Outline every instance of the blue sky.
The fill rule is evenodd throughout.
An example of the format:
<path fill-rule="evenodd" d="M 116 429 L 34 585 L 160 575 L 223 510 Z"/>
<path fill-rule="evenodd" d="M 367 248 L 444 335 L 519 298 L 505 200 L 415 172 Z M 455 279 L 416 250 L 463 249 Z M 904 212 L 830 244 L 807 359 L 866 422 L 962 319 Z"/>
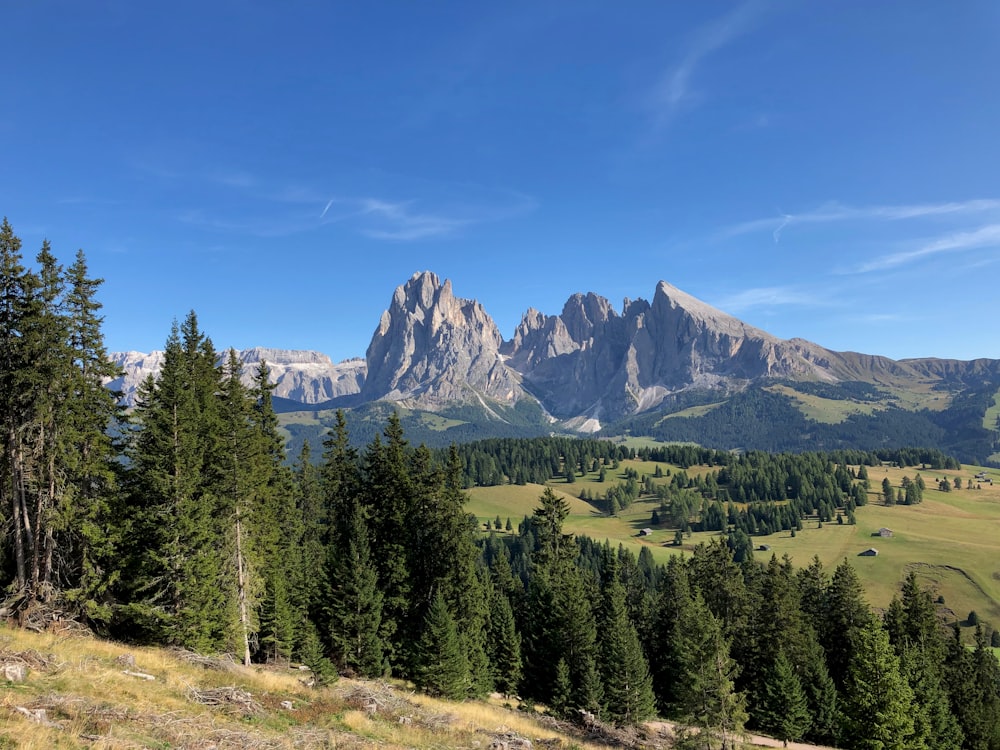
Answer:
<path fill-rule="evenodd" d="M 82 247 L 94 273 L 103 277 L 107 344 L 111 350 L 161 348 L 172 321 L 194 308 L 217 346 L 317 349 L 336 359 L 362 355 L 395 287 L 425 268 L 451 280 L 456 295 L 480 300 L 508 338 L 528 306 L 554 315 L 574 292 L 594 291 L 620 307 L 623 297 L 650 299 L 660 279 L 776 335 L 806 338 L 829 348 L 908 357 L 1000 358 L 1000 84 L 1000 5 L 992 0 L 867 2 L 445 2 L 38 2 L 6 6 L 0 84 L 0 206 L 32 257 L 46 237 L 66 263 Z"/>

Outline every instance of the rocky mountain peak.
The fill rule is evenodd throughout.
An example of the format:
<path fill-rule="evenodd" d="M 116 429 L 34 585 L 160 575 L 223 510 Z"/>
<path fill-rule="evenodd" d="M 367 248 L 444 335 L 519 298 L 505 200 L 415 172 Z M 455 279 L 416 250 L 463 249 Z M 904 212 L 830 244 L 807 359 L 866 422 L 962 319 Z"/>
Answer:
<path fill-rule="evenodd" d="M 466 399 L 478 394 L 506 402 L 515 402 L 522 395 L 515 374 L 504 366 L 500 352 L 502 338 L 493 320 L 477 301 L 455 297 L 449 280 L 442 281 L 434 274 L 426 271 L 415 274 L 394 292 L 389 308 L 383 313 L 366 354 L 368 374 L 361 396 L 367 400 L 385 399 L 414 402 L 426 408 L 432 408 L 457 399 Z"/>
<path fill-rule="evenodd" d="M 262 361 L 267 363 L 270 380 L 275 383 L 274 396 L 308 404 L 322 403 L 339 397 L 358 393 L 365 378 L 366 368 L 364 360 L 356 358 L 334 364 L 327 355 L 313 351 L 256 347 L 236 352 L 244 366 L 243 381 L 252 386 L 256 366 Z M 111 389 L 122 393 L 122 401 L 127 406 L 133 405 L 136 391 L 140 383 L 150 375 L 157 377 L 163 365 L 164 352 L 160 351 L 145 353 L 130 351 L 109 354 L 110 358 L 123 374 L 107 384 Z M 217 364 L 221 365 L 229 354 L 225 351 L 220 352 Z"/>

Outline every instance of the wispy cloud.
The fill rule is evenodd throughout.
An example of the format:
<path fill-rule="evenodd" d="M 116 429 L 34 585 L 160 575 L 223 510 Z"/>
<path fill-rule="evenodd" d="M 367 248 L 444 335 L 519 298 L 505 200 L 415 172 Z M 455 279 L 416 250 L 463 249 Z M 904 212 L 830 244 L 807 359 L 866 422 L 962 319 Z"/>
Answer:
<path fill-rule="evenodd" d="M 745 2 L 699 31 L 694 37 L 684 56 L 679 61 L 666 71 L 654 89 L 650 98 L 656 121 L 656 126 L 661 128 L 669 124 L 678 111 L 692 99 L 692 81 L 699 67 L 711 56 L 751 29 L 764 7 L 758 2 Z"/>
<path fill-rule="evenodd" d="M 969 215 L 989 213 L 1000 213 L 1000 199 L 976 199 L 962 202 L 947 202 L 924 204 L 853 206 L 836 203 L 830 203 L 813 210 L 796 214 L 783 213 L 776 216 L 757 219 L 737 224 L 722 231 L 720 237 L 731 237 L 765 231 L 771 231 L 777 243 L 782 233 L 788 226 L 871 220 L 896 221 L 936 217 Z"/>
<path fill-rule="evenodd" d="M 798 306 L 823 307 L 831 304 L 829 300 L 819 294 L 799 288 L 786 286 L 751 288 L 712 302 L 718 308 L 731 313 L 741 313 L 751 309 L 780 306 Z"/>
<path fill-rule="evenodd" d="M 373 182 L 371 174 L 361 175 L 355 186 L 333 192 L 316 184 L 283 182 L 232 169 L 212 171 L 202 169 L 186 173 L 169 174 L 171 181 L 185 180 L 193 185 L 192 194 L 211 186 L 210 194 L 214 201 L 203 201 L 195 208 L 183 206 L 173 208 L 177 221 L 218 232 L 265 237 L 286 236 L 340 224 L 347 231 L 375 240 L 405 242 L 447 237 L 473 225 L 503 220 L 534 210 L 538 203 L 531 197 L 509 189 L 473 184 L 444 183 L 391 174 L 377 174 L 375 189 L 363 185 Z"/>
<path fill-rule="evenodd" d="M 374 199 L 367 199 L 362 202 L 362 214 L 376 220 L 379 225 L 362 227 L 361 233 L 373 239 L 400 241 L 409 241 L 444 236 L 471 222 L 467 220 L 422 212 L 416 209 L 412 201 L 395 203 Z"/>
<path fill-rule="evenodd" d="M 926 242 L 916 249 L 881 256 L 863 264 L 856 269 L 859 273 L 892 268 L 911 263 L 937 254 L 959 252 L 993 246 L 1000 246 L 1000 224 L 990 224 L 971 231 L 961 231 L 942 236 Z"/>

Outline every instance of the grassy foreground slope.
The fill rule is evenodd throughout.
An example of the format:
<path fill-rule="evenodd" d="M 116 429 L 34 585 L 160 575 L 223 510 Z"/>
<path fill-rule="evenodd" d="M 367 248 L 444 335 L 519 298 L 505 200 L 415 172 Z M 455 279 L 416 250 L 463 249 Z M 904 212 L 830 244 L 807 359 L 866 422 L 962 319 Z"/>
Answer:
<path fill-rule="evenodd" d="M 605 748 L 566 735 L 532 715 L 483 702 L 447 703 L 384 684 L 343 679 L 331 687 L 311 688 L 302 683 L 307 674 L 297 670 L 241 666 L 222 660 L 207 660 L 208 667 L 194 661 L 192 654 L 155 648 L 133 648 L 78 635 L 39 634 L 0 626 L 0 663 L 26 663 L 29 669 L 26 681 L 0 683 L 0 748 L 47 750 L 54 748 L 97 748 L 108 749 L 169 748 L 253 750 L 324 748 L 346 749 L 378 747 L 388 750 L 411 748 L 489 747 L 494 741 L 520 736 L 539 746 Z"/>
<path fill-rule="evenodd" d="M 962 470 L 920 471 L 927 487 L 921 505 L 884 507 L 878 494 L 884 477 L 898 488 L 904 475 L 914 479 L 918 469 L 885 467 L 868 470 L 872 487 L 867 505 L 857 510 L 857 525 L 820 524 L 814 519 L 807 520 L 794 537 L 788 531 L 753 538 L 755 546 L 768 545 L 771 549 L 754 553 L 759 561 L 788 554 L 797 566 L 807 566 L 816 555 L 830 571 L 846 557 L 857 571 L 865 585 L 870 604 L 879 608 L 887 606 L 908 573 L 913 569 L 960 622 L 972 611 L 995 627 L 1000 628 L 1000 471 L 988 470 L 994 484 L 979 482 L 980 489 L 965 489 L 967 481 L 980 471 L 980 467 L 963 466 Z M 638 536 L 640 529 L 651 527 L 652 511 L 660 506 L 656 500 L 643 498 L 613 518 L 594 505 L 577 499 L 584 488 L 596 496 L 621 478 L 626 467 L 651 476 L 657 465 L 651 462 L 623 461 L 619 473 L 600 484 L 593 473 L 579 478 L 572 485 L 556 479 L 549 485 L 570 502 L 570 515 L 564 526 L 567 532 L 624 545 L 636 554 L 645 546 L 657 562 L 665 562 L 670 555 L 687 552 L 695 545 L 719 536 L 719 532 L 694 532 L 679 549 L 673 545 L 674 529 L 653 526 L 650 536 Z M 540 485 L 472 488 L 468 509 L 481 521 L 510 517 L 515 528 L 524 515 L 531 515 L 544 488 Z M 962 479 L 963 489 L 943 492 L 938 489 L 938 479 Z M 893 530 L 890 539 L 871 536 L 882 527 Z M 876 557 L 858 556 L 871 546 L 879 551 Z M 706 471 L 709 467 L 691 467 L 686 470 L 690 476 Z M 662 464 L 660 469 L 673 471 L 677 468 Z"/>

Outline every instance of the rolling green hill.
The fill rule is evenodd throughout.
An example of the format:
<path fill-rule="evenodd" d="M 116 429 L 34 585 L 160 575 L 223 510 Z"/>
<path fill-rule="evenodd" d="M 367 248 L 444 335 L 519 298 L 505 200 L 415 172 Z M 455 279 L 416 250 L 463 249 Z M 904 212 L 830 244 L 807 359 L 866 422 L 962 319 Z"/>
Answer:
<path fill-rule="evenodd" d="M 1000 471 L 989 471 L 993 484 L 978 482 L 980 489 L 938 490 L 937 480 L 961 478 L 964 484 L 982 469 L 976 466 L 964 466 L 959 470 L 922 470 L 927 487 L 920 505 L 884 507 L 876 491 L 885 477 L 897 488 L 905 475 L 914 478 L 917 469 L 888 467 L 870 469 L 872 485 L 869 504 L 856 510 L 857 525 L 823 523 L 809 518 L 794 536 L 788 531 L 753 538 L 756 560 L 787 554 L 797 566 L 807 566 L 815 555 L 831 570 L 843 559 L 848 559 L 864 583 L 871 605 L 885 608 L 911 569 L 941 598 L 952 619 L 963 621 L 971 610 L 993 626 L 1000 627 Z M 660 563 L 673 554 L 684 554 L 697 544 L 719 536 L 721 532 L 693 532 L 679 549 L 673 545 L 675 530 L 665 526 L 651 527 L 651 512 L 660 506 L 657 500 L 643 496 L 629 508 L 613 517 L 577 497 L 585 488 L 595 493 L 604 487 L 592 473 L 570 485 L 559 479 L 548 484 L 570 502 L 570 514 L 564 526 L 567 532 L 624 545 L 636 553 L 646 547 Z M 483 522 L 510 517 L 515 528 L 524 515 L 531 515 L 544 486 L 531 484 L 522 486 L 477 487 L 469 490 L 468 510 Z M 616 480 L 623 479 L 626 468 L 653 475 L 654 462 L 622 461 Z M 883 526 L 892 530 L 892 537 L 880 538 L 871 535 Z M 876 557 L 863 557 L 858 554 L 872 546 L 879 551 Z M 688 467 L 689 476 L 708 471 L 709 467 Z M 639 537 L 639 529 L 652 528 L 652 535 Z M 678 469 L 662 464 L 661 469 Z"/>

